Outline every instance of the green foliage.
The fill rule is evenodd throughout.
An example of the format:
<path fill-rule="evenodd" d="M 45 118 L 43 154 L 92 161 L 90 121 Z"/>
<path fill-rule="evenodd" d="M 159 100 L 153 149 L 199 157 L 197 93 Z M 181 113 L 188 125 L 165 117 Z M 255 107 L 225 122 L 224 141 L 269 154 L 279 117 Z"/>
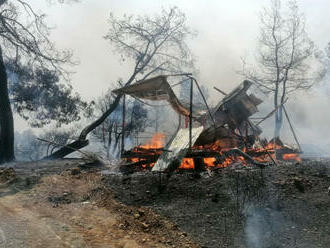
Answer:
<path fill-rule="evenodd" d="M 81 100 L 80 96 L 72 91 L 72 87 L 70 85 L 60 83 L 58 73 L 55 71 L 40 67 L 33 70 L 31 70 L 29 66 L 18 65 L 17 63 L 12 63 L 8 62 L 6 65 L 10 83 L 10 93 L 12 104 L 17 113 L 23 118 L 28 121 L 31 126 L 37 127 L 41 127 L 54 121 L 56 121 L 57 125 L 66 124 L 71 122 L 80 120 L 80 111 L 87 108 L 88 104 Z"/>

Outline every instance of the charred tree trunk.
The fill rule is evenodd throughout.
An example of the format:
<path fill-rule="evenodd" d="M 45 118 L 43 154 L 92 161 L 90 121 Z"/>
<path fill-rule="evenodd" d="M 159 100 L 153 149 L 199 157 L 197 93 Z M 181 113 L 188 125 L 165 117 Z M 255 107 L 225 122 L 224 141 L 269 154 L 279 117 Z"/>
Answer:
<path fill-rule="evenodd" d="M 75 151 L 71 149 L 68 149 L 68 147 L 73 146 L 75 146 L 77 142 L 81 144 L 83 146 L 77 149 L 80 149 L 88 145 L 87 135 L 105 121 L 117 107 L 120 101 L 123 94 L 118 94 L 115 99 L 113 103 L 109 106 L 108 110 L 103 113 L 99 118 L 83 129 L 79 136 L 78 140 L 59 149 L 58 151 L 51 155 L 44 158 L 45 159 L 55 159 L 62 158 L 73 152 Z M 143 66 L 139 67 L 137 66 L 141 63 L 139 61 L 136 65 L 133 73 L 128 80 L 125 85 L 126 86 L 130 85 L 132 83 L 136 76 L 138 74 L 144 69 L 147 63 Z M 151 57 L 149 60 L 150 61 Z"/>
<path fill-rule="evenodd" d="M 0 46 L 0 164 L 5 162 L 9 162 L 15 160 L 14 151 L 14 126 L 13 115 L 10 104 L 8 89 L 8 81 L 5 67 L 2 55 L 2 51 Z"/>
<path fill-rule="evenodd" d="M 75 141 L 70 144 L 63 147 L 57 151 L 46 157 L 43 159 L 53 159 L 62 158 L 68 154 L 69 154 L 78 150 L 88 145 L 89 143 L 89 141 L 87 140 L 79 140 Z"/>
<path fill-rule="evenodd" d="M 107 111 L 102 114 L 99 118 L 83 129 L 80 135 L 78 140 L 71 143 L 61 148 L 53 154 L 44 158 L 45 159 L 55 159 L 62 158 L 73 152 L 78 149 L 80 149 L 88 145 L 87 135 L 97 127 L 102 124 L 107 117 L 113 112 L 118 105 L 120 100 L 122 96 L 120 93 L 115 99 L 113 103 L 112 103 Z M 70 149 L 70 147 L 74 148 L 75 149 Z"/>
<path fill-rule="evenodd" d="M 109 109 L 105 112 L 95 121 L 83 129 L 79 137 L 79 140 L 85 140 L 88 134 L 97 127 L 104 122 L 104 121 L 116 108 L 117 107 L 122 96 L 122 94 L 118 94 L 114 101 L 110 106 Z"/>
<path fill-rule="evenodd" d="M 107 150 L 107 159 L 111 158 L 110 157 L 110 152 L 112 141 L 112 135 L 113 123 L 111 123 L 111 124 L 108 131 L 108 135 Z"/>

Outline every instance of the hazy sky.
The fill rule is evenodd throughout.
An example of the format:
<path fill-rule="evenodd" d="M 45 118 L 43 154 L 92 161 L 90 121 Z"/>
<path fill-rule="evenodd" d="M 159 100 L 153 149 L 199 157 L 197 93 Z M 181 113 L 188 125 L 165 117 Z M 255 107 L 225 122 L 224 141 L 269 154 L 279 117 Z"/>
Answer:
<path fill-rule="evenodd" d="M 190 42 L 191 48 L 197 59 L 197 67 L 200 72 L 200 80 L 211 85 L 217 84 L 226 91 L 234 87 L 238 79 L 236 72 L 240 67 L 240 57 L 252 52 L 256 45 L 256 41 L 259 29 L 258 22 L 258 13 L 262 7 L 268 4 L 269 0 L 198 0 L 83 0 L 79 3 L 67 5 L 48 5 L 45 0 L 37 0 L 36 8 L 48 15 L 48 23 L 57 27 L 52 33 L 53 40 L 55 40 L 58 47 L 72 49 L 75 55 L 81 62 L 79 66 L 72 69 L 77 72 L 73 77 L 73 84 L 84 97 L 91 98 L 97 96 L 120 77 L 124 79 L 129 72 L 129 67 L 119 62 L 117 55 L 113 54 L 113 49 L 107 41 L 103 39 L 108 29 L 107 21 L 110 11 L 119 16 L 125 13 L 130 14 L 150 14 L 157 13 L 162 7 L 177 6 L 187 15 L 188 25 L 198 32 L 198 36 Z M 323 48 L 330 39 L 330 23 L 328 17 L 330 6 L 330 0 L 303 0 L 301 4 L 301 10 L 306 14 L 308 31 L 319 47 Z"/>
<path fill-rule="evenodd" d="M 262 7 L 268 4 L 270 0 L 150 0 L 82 0 L 78 3 L 66 5 L 48 5 L 45 0 L 33 0 L 31 4 L 38 10 L 47 14 L 49 24 L 57 27 L 52 32 L 52 37 L 58 47 L 72 49 L 75 55 L 80 61 L 80 65 L 71 69 L 76 72 L 71 79 L 74 87 L 84 98 L 89 100 L 100 95 L 119 78 L 126 79 L 131 68 L 118 60 L 118 56 L 113 53 L 113 49 L 107 41 L 102 38 L 106 33 L 108 28 L 107 21 L 110 11 L 119 16 L 125 14 L 152 14 L 158 12 L 162 7 L 177 6 L 187 15 L 188 25 L 198 32 L 198 36 L 189 43 L 197 60 L 196 67 L 200 70 L 199 80 L 210 88 L 213 98 L 218 95 L 212 89 L 214 85 L 228 92 L 242 80 L 235 72 L 240 69 L 240 57 L 252 54 L 256 46 L 256 42 L 259 29 L 258 14 Z M 297 113 L 295 120 L 304 123 L 296 123 L 299 127 L 298 131 L 306 142 L 309 142 L 304 130 L 313 125 L 318 125 L 318 131 L 312 135 L 313 139 L 328 128 L 330 120 L 325 124 L 319 120 L 329 113 L 330 105 L 329 97 L 317 90 L 306 105 L 305 96 L 300 99 L 291 100 L 289 107 Z M 300 10 L 305 13 L 307 21 L 307 30 L 318 47 L 323 49 L 330 40 L 330 24 L 329 20 L 330 0 L 300 0 Z M 314 109 L 318 109 L 312 113 L 310 118 L 306 112 Z"/>

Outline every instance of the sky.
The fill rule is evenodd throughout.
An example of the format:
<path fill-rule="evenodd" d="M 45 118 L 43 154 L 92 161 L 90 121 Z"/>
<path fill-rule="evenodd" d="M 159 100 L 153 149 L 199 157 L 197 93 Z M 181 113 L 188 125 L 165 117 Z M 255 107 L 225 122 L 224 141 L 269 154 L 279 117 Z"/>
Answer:
<path fill-rule="evenodd" d="M 72 86 L 87 100 L 91 100 L 103 94 L 110 87 L 114 85 L 119 78 L 126 79 L 131 71 L 129 63 L 120 61 L 111 44 L 103 38 L 106 34 L 108 29 L 107 20 L 111 11 L 115 16 L 145 14 L 153 14 L 159 12 L 162 7 L 177 6 L 187 15 L 187 24 L 198 33 L 197 37 L 188 42 L 196 59 L 196 66 L 199 71 L 198 77 L 200 82 L 208 87 L 211 94 L 211 101 L 217 101 L 221 96 L 212 89 L 214 85 L 227 92 L 234 88 L 242 81 L 242 77 L 236 73 L 241 69 L 241 57 L 253 56 L 257 43 L 257 38 L 259 31 L 259 13 L 263 6 L 269 5 L 269 0 L 136 0 L 82 0 L 78 3 L 50 5 L 46 0 L 34 0 L 31 4 L 38 12 L 47 14 L 47 23 L 53 27 L 51 38 L 59 49 L 71 49 L 76 59 L 80 61 L 79 65 L 68 69 L 76 72 L 72 76 Z M 319 140 L 326 143 L 330 143 L 330 133 L 328 129 L 330 118 L 326 117 L 330 108 L 330 97 L 326 91 L 327 81 L 308 94 L 302 94 L 289 100 L 288 106 L 302 143 L 310 143 Z M 310 36 L 319 48 L 323 49 L 330 40 L 330 25 L 329 18 L 330 0 L 300 0 L 299 4 L 300 10 L 305 13 L 307 24 L 306 28 Z M 259 108 L 261 109 L 260 115 L 265 115 L 270 106 L 269 101 Z M 272 128 L 272 122 L 266 122 L 264 128 L 266 134 L 270 135 Z M 17 127 L 21 129 L 24 126 L 21 121 L 17 121 Z M 289 129 L 285 127 L 285 134 Z M 291 133 L 287 133 L 288 138 Z"/>

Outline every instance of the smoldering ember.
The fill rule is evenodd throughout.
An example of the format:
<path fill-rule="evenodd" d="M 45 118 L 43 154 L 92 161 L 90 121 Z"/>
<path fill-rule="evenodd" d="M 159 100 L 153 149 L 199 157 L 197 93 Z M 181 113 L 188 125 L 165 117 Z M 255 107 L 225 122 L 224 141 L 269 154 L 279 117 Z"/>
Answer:
<path fill-rule="evenodd" d="M 197 247 L 206 248 L 227 247 L 247 248 L 307 247 L 330 247 L 330 139 L 328 111 L 330 107 L 329 85 L 330 41 L 327 4 L 324 0 L 306 1 L 291 0 L 241 1 L 144 1 L 47 1 L 5 0 L 0 3 L 0 247 L 103 247 L 126 248 L 149 247 Z"/>

